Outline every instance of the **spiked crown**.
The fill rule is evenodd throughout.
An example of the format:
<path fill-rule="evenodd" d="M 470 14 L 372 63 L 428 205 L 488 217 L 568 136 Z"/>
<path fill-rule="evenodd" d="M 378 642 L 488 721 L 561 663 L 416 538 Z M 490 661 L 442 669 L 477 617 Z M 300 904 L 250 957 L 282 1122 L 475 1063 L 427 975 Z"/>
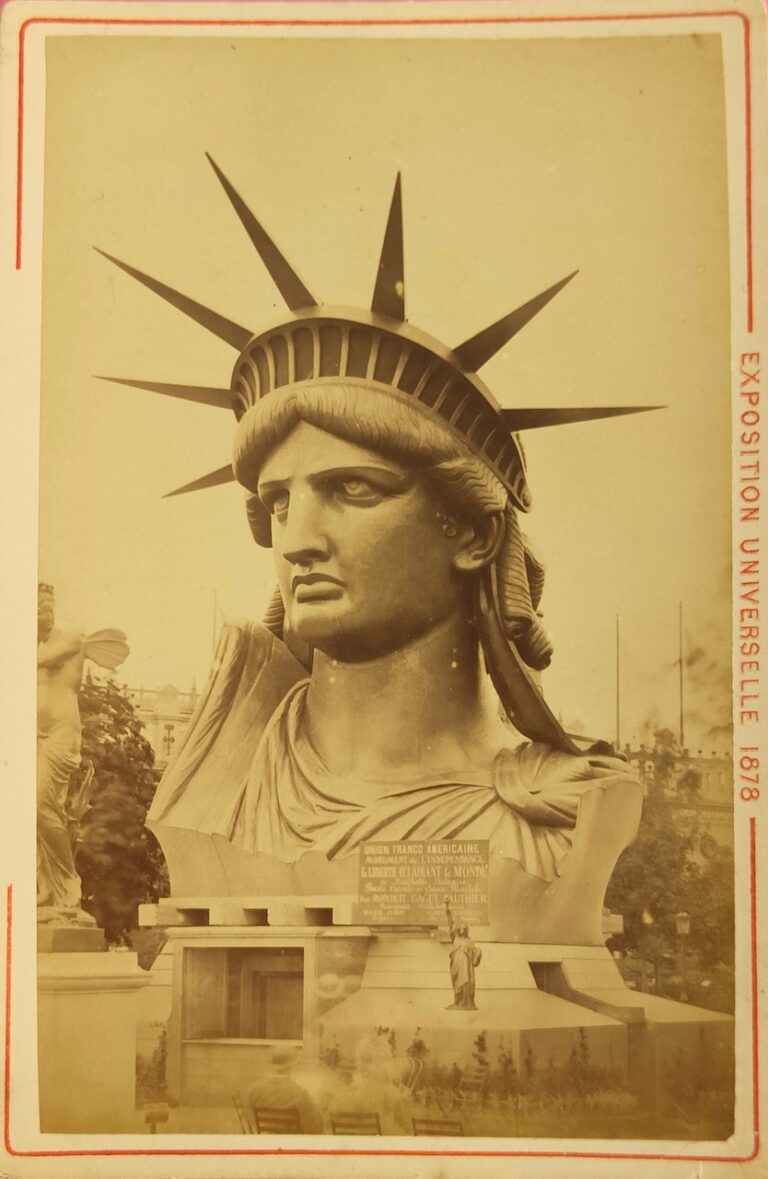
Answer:
<path fill-rule="evenodd" d="M 221 408 L 232 408 L 238 421 L 249 408 L 276 389 L 311 382 L 363 381 L 372 390 L 405 400 L 441 422 L 496 474 L 518 509 L 528 511 L 532 501 L 526 481 L 524 453 L 517 432 L 527 429 L 640 412 L 653 407 L 502 409 L 476 372 L 527 324 L 574 276 L 574 272 L 452 350 L 406 322 L 401 186 L 398 176 L 390 208 L 370 311 L 321 306 L 313 296 L 215 162 L 207 157 L 246 231 L 292 314 L 291 318 L 257 334 L 207 308 L 156 279 L 99 250 L 109 260 L 212 333 L 239 350 L 229 389 L 173 384 L 124 378 L 104 378 L 118 383 Z M 228 464 L 167 494 L 175 495 L 232 481 L 236 476 Z"/>

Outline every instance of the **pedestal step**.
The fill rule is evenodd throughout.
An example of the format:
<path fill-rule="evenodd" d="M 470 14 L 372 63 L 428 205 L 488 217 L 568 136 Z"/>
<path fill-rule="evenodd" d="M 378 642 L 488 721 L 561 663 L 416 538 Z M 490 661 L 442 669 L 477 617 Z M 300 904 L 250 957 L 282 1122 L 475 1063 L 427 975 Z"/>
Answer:
<path fill-rule="evenodd" d="M 139 905 L 139 925 L 144 926 L 295 926 L 299 927 L 316 926 L 350 925 L 356 923 L 357 898 L 352 896 L 326 895 L 300 897 L 260 896 L 231 898 L 225 897 L 166 898 L 155 904 Z"/>

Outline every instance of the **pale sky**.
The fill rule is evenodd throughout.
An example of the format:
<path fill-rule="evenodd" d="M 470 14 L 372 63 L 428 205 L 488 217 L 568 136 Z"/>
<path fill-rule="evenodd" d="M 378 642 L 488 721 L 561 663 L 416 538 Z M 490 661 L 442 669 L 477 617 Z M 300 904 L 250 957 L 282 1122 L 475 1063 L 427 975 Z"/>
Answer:
<path fill-rule="evenodd" d="M 683 601 L 687 652 L 688 745 L 715 747 L 707 732 L 728 713 L 729 591 L 729 332 L 727 198 L 720 40 L 688 35 L 628 39 L 430 41 L 65 37 L 48 40 L 41 453 L 41 577 L 56 586 L 60 621 L 125 629 L 133 651 L 118 675 L 133 687 L 202 685 L 211 655 L 214 596 L 223 615 L 258 617 L 272 591 L 271 556 L 252 542 L 237 485 L 164 501 L 162 494 L 229 461 L 233 415 L 97 381 L 94 373 L 227 387 L 236 353 L 97 256 L 95 244 L 256 331 L 282 315 L 282 304 L 203 156 L 210 152 L 273 235 L 317 298 L 332 304 L 368 307 L 395 173 L 403 174 L 407 314 L 412 323 L 453 346 L 577 268 L 580 274 L 481 374 L 503 406 L 665 404 L 662 412 L 525 434 L 534 507 L 522 523 L 548 564 L 543 607 L 556 655 L 542 682 L 551 707 L 595 736 L 615 736 L 615 616 L 622 616 L 622 738 L 641 737 L 647 724 L 677 725 L 677 618 Z"/>

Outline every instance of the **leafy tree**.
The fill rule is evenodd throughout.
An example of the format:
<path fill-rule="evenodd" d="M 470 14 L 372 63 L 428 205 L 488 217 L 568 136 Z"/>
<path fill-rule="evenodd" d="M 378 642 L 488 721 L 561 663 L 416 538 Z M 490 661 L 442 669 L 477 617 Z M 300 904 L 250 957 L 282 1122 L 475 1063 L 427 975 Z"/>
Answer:
<path fill-rule="evenodd" d="M 700 956 L 702 966 L 718 965 L 734 965 L 734 865 L 732 853 L 724 848 L 702 866 L 689 874 L 686 907 L 691 919 L 691 948 Z"/>
<path fill-rule="evenodd" d="M 93 915 L 111 943 L 126 943 L 128 931 L 136 927 L 138 905 L 167 893 L 168 881 L 164 857 L 155 839 L 143 824 L 159 778 L 151 745 L 141 733 L 142 726 L 125 689 L 112 681 L 101 682 L 88 674 L 83 684 L 79 699 L 82 724 L 82 775 L 92 764 L 94 777 L 90 804 L 80 825 L 76 860 L 83 884 L 83 907 Z"/>
<path fill-rule="evenodd" d="M 701 968 L 728 967 L 733 965 L 734 888 L 732 855 L 724 850 L 701 866 L 689 859 L 691 831 L 682 830 L 669 797 L 673 794 L 696 798 L 701 785 L 694 771 L 683 774 L 673 793 L 671 787 L 681 752 L 670 729 L 656 733 L 655 774 L 645 798 L 638 837 L 620 856 L 606 895 L 606 905 L 624 916 L 623 947 L 638 950 L 642 958 L 657 962 L 657 971 L 662 958 L 678 946 L 675 915 L 682 910 L 690 915 L 690 935 L 687 941 L 687 953 L 697 958 Z"/>
<path fill-rule="evenodd" d="M 689 839 L 675 827 L 673 810 L 665 795 L 665 778 L 662 767 L 644 800 L 643 811 L 637 838 L 622 854 L 613 873 L 606 896 L 607 908 L 624 915 L 625 946 L 638 949 L 650 929 L 663 938 L 673 938 L 675 934 L 675 914 L 686 907 L 688 877 L 691 867 L 688 857 L 690 849 Z"/>

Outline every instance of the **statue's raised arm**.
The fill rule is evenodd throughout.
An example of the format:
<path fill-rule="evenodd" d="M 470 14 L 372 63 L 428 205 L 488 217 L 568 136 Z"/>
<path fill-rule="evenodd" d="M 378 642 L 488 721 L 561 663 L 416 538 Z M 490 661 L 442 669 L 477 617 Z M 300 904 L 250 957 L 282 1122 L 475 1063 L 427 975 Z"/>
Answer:
<path fill-rule="evenodd" d="M 452 912 L 450 908 L 450 904 L 449 897 L 445 896 L 445 908 L 448 930 L 452 943 L 455 939 L 456 933 L 456 928 Z"/>

